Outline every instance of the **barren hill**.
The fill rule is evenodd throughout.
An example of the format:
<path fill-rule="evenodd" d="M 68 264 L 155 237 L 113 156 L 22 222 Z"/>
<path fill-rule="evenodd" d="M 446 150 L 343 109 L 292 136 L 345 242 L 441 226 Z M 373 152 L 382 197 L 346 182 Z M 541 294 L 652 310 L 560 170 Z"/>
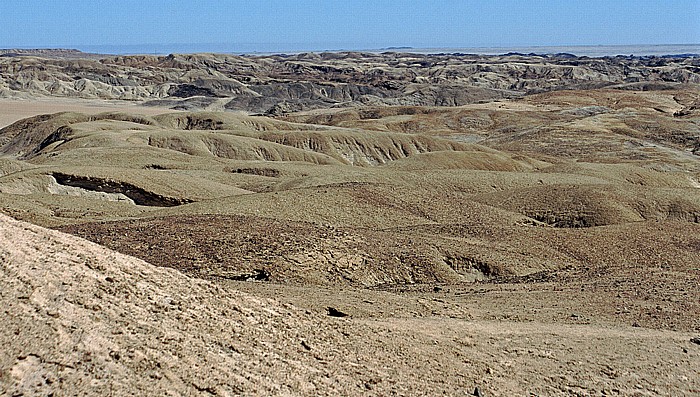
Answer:
<path fill-rule="evenodd" d="M 0 298 L 5 313 L 0 338 L 5 347 L 0 354 L 0 390 L 7 395 L 183 394 L 194 395 L 376 395 L 397 394 L 420 395 L 464 395 L 477 388 L 492 395 L 522 394 L 526 391 L 562 395 L 596 390 L 629 394 L 644 388 L 674 395 L 691 394 L 698 389 L 700 348 L 689 342 L 689 334 L 605 326 L 548 325 L 462 320 L 434 317 L 421 320 L 402 319 L 352 320 L 331 318 L 243 293 L 216 284 L 187 277 L 173 270 L 157 267 L 67 235 L 16 221 L 0 214 L 0 277 L 4 291 Z M 668 360 L 680 365 L 670 371 Z"/>
<path fill-rule="evenodd" d="M 330 395 L 465 395 L 478 390 L 485 395 L 694 395 L 699 391 L 700 273 L 700 101 L 697 57 L 574 58 L 566 56 L 497 56 L 335 53 L 253 57 L 210 54 L 66 59 L 19 56 L 0 58 L 0 92 L 11 97 L 51 97 L 68 111 L 33 114 L 0 129 L 0 212 L 18 220 L 0 217 L 3 304 L 11 320 L 0 331 L 4 341 L 20 341 L 0 356 L 0 388 L 10 394 L 111 394 Z M 136 106 L 142 102 L 181 109 L 176 112 Z M 97 98 L 133 100 L 132 106 Z M 84 98 L 66 104 L 64 97 Z"/>
<path fill-rule="evenodd" d="M 413 393 L 471 387 L 469 383 L 461 385 L 456 373 L 438 377 L 434 371 L 419 371 L 405 358 L 394 353 L 382 358 L 372 356 L 381 338 L 367 338 L 372 331 L 343 320 L 327 319 L 290 306 L 230 290 L 128 257 L 76 238 L 12 220 L 0 214 L 0 256 L 3 265 L 0 275 L 5 291 L 1 298 L 4 314 L 0 337 L 5 347 L 0 354 L 0 392 L 10 395 L 135 395 L 175 394 L 214 395 L 329 395 L 365 393 L 382 394 L 392 389 Z M 370 325 L 374 329 L 392 332 L 386 326 Z M 456 359 L 442 368 L 460 364 Z"/>
<path fill-rule="evenodd" d="M 372 105 L 452 106 L 517 97 L 537 92 L 608 87 L 623 90 L 661 90 L 700 84 L 697 57 L 630 57 L 596 58 L 561 56 L 529 56 L 521 55 L 485 56 L 458 54 L 423 55 L 393 52 L 379 54 L 343 52 L 336 53 L 258 56 L 241 56 L 214 54 L 172 54 L 168 56 L 115 56 L 98 59 L 87 55 L 83 58 L 41 58 L 42 53 L 0 58 L 0 96 L 8 97 L 25 95 L 147 101 L 154 105 L 191 110 L 214 109 L 242 110 L 257 113 L 278 114 L 320 108 Z"/>
<path fill-rule="evenodd" d="M 337 283 L 366 286 L 411 282 L 452 282 L 576 267 L 607 266 L 605 259 L 569 254 L 589 231 L 579 231 L 580 238 L 564 238 L 565 250 L 551 241 L 568 233 L 561 229 L 615 226 L 637 234 L 642 222 L 681 221 L 677 233 L 691 233 L 700 220 L 700 197 L 697 193 L 700 164 L 693 153 L 697 146 L 696 110 L 678 118 L 674 112 L 698 99 L 693 91 L 638 93 L 601 90 L 580 91 L 573 104 L 569 94 L 530 96 L 527 100 L 452 108 L 366 108 L 363 112 L 376 112 L 372 118 L 353 117 L 358 112 L 349 110 L 301 113 L 279 119 L 214 112 L 186 112 L 148 116 L 114 113 L 92 115 L 62 113 L 26 119 L 0 130 L 6 160 L 0 186 L 6 213 L 49 226 L 76 225 L 65 229 L 159 264 L 180 268 L 200 277 L 234 277 L 261 268 L 275 281 Z M 694 267 L 696 256 L 683 255 L 686 245 L 669 244 L 643 261 L 666 255 L 669 266 Z M 214 243 L 211 239 L 225 223 L 240 224 L 229 242 Z M 286 242 L 240 240 L 244 229 L 255 235 L 257 229 Z M 633 240 L 617 241 L 602 234 L 594 243 L 604 251 Z M 620 104 L 605 109 L 580 106 L 594 100 Z M 651 240 L 664 241 L 672 229 L 657 229 Z M 190 224 L 195 218 L 200 229 L 193 231 L 175 224 Z M 181 255 L 162 255 L 173 250 L 184 250 Z M 173 233 L 151 233 L 170 228 Z"/>

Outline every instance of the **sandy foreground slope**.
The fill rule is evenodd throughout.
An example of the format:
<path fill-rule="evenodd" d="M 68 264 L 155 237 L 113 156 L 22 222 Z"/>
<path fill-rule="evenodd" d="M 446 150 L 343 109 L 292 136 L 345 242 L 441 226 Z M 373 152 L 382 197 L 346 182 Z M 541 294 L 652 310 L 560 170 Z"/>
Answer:
<path fill-rule="evenodd" d="M 624 327 L 483 321 L 442 317 L 366 319 L 324 317 L 301 309 L 221 287 L 207 281 L 187 277 L 172 269 L 160 268 L 75 237 L 21 222 L 0 214 L 0 304 L 4 313 L 0 328 L 0 395 L 470 395 L 477 386 L 483 395 L 697 395 L 700 391 L 700 345 L 691 342 L 691 333 Z"/>

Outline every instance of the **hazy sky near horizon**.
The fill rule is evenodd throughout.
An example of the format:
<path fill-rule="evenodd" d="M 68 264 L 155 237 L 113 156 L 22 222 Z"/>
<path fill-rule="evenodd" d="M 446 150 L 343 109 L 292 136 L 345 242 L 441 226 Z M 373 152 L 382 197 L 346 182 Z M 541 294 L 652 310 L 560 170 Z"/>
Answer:
<path fill-rule="evenodd" d="M 0 48 L 31 47 L 82 47 L 157 44 L 184 44 L 239 45 L 247 51 L 259 44 L 261 49 L 278 46 L 277 50 L 366 49 L 394 46 L 408 46 L 425 48 L 454 47 L 673 44 L 700 44 L 700 0 L 589 0 L 585 1 L 565 0 L 520 1 L 510 0 L 470 1 L 444 0 L 422 1 L 392 0 L 267 0 L 248 1 L 226 0 L 55 0 L 1 0 L 2 27 L 0 33 Z"/>

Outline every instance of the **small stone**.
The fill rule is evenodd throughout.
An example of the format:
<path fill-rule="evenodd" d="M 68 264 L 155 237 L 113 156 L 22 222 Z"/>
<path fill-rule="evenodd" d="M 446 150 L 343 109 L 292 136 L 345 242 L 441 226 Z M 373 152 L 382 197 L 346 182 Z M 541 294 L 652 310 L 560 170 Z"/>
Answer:
<path fill-rule="evenodd" d="M 328 315 L 334 317 L 346 317 L 349 315 L 335 308 L 331 307 L 327 307 Z"/>
<path fill-rule="evenodd" d="M 475 387 L 473 394 L 474 396 L 479 397 L 484 397 L 484 396 L 479 387 Z"/>
<path fill-rule="evenodd" d="M 303 340 L 301 342 L 302 347 L 308 351 L 312 350 L 311 346 L 307 344 L 307 342 Z"/>
<path fill-rule="evenodd" d="M 690 339 L 690 342 L 695 344 L 700 345 L 700 337 L 694 337 Z"/>

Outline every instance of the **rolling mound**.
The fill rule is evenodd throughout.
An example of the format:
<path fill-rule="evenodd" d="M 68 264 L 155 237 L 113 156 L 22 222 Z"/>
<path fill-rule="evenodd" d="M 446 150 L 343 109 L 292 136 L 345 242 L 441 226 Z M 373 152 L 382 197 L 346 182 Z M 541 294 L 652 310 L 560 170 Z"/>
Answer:
<path fill-rule="evenodd" d="M 334 129 L 323 129 L 316 131 L 297 130 L 295 125 L 269 119 L 223 114 L 179 114 L 150 118 L 111 113 L 100 114 L 93 116 L 71 113 L 63 113 L 48 117 L 38 117 L 18 122 L 0 130 L 0 134 L 6 142 L 0 149 L 3 153 L 25 159 L 49 155 L 60 146 L 62 152 L 84 148 L 143 146 L 172 150 L 195 156 L 212 156 L 236 160 L 303 161 L 319 164 L 341 163 L 355 165 L 379 164 L 419 153 L 443 150 L 466 150 L 467 145 L 421 135 L 389 134 L 368 134 L 358 131 Z"/>
<path fill-rule="evenodd" d="M 672 90 L 637 92 L 606 89 L 569 92 L 563 91 L 526 96 L 521 99 L 457 107 L 426 108 L 412 107 L 368 107 L 360 110 L 352 109 L 302 112 L 283 116 L 285 120 L 385 132 L 412 133 L 418 132 L 462 142 L 475 143 L 504 151 L 516 152 L 544 160 L 555 158 L 598 163 L 636 162 L 650 167 L 655 163 L 658 170 L 686 170 L 698 172 L 694 154 L 699 148 L 697 119 L 700 115 L 696 110 L 690 110 L 699 99 L 696 89 L 683 89 L 679 87 Z"/>
<path fill-rule="evenodd" d="M 646 220 L 683 220 L 700 224 L 700 199 L 694 187 L 682 189 L 662 189 L 594 185 L 554 186 L 538 187 L 481 195 L 473 199 L 501 208 L 518 212 L 554 227 L 586 227 L 635 222 Z"/>
<path fill-rule="evenodd" d="M 541 120 L 576 122 L 600 114 L 596 108 L 572 115 L 570 103 L 554 103 L 555 95 L 549 95 L 546 109 L 519 103 L 491 106 L 491 117 L 497 117 L 499 129 L 480 132 L 488 137 L 476 144 L 458 138 L 468 130 L 454 130 L 452 135 L 435 136 L 428 125 L 417 133 L 365 130 L 358 125 L 326 126 L 263 117 L 209 112 L 144 116 L 119 113 L 85 114 L 63 113 L 24 120 L 0 130 L 5 142 L 2 151 L 16 160 L 5 160 L 0 178 L 0 195 L 5 196 L 3 211 L 23 219 L 66 230 L 160 265 L 178 268 L 194 276 L 214 279 L 239 278 L 261 270 L 274 282 L 320 285 L 344 284 L 365 287 L 420 283 L 451 283 L 591 266 L 576 255 L 561 254 L 553 239 L 559 234 L 539 231 L 548 228 L 591 228 L 654 221 L 699 222 L 700 205 L 697 201 L 696 159 L 688 157 L 672 170 L 658 168 L 661 159 L 612 163 L 572 161 L 565 146 L 561 158 L 537 151 L 510 152 L 496 149 L 507 135 L 511 146 L 522 144 L 522 133 L 502 134 L 507 109 L 518 116 L 509 120 L 512 129 Z M 474 105 L 473 109 L 443 110 L 411 108 L 387 108 L 367 119 L 380 124 L 395 117 L 419 117 L 446 126 L 450 117 L 465 117 L 485 105 Z M 211 239 L 226 222 L 236 226 L 210 258 Z M 585 135 L 576 145 L 598 145 L 597 135 Z M 568 140 L 580 131 L 562 126 L 561 137 Z M 310 238 L 302 241 L 283 232 L 286 227 Z M 276 239 L 261 234 L 254 243 L 245 242 L 261 228 Z M 169 229 L 189 230 L 186 235 L 157 233 Z M 349 238 L 325 231 L 325 227 L 340 228 Z M 647 98 L 657 104 L 666 92 Z M 666 231 L 656 230 L 656 238 L 664 239 Z M 585 97 L 573 105 L 575 110 L 585 103 Z M 183 248 L 183 255 L 165 255 Z M 600 247 L 612 244 L 607 240 L 599 240 Z M 201 227 L 183 227 L 198 221 Z M 277 238 L 290 244 L 276 245 Z"/>
<path fill-rule="evenodd" d="M 486 151 L 462 151 L 460 152 L 438 152 L 422 153 L 418 155 L 392 162 L 388 164 L 389 167 L 396 168 L 403 170 L 437 170 L 441 169 L 452 170 L 474 170 L 493 171 L 520 172 L 535 169 L 531 160 L 523 157 L 516 157 L 504 155 L 503 153 L 490 153 Z"/>
<path fill-rule="evenodd" d="M 227 279 L 238 280 L 256 279 L 258 275 L 267 282 L 303 285 L 345 285 L 359 287 L 379 287 L 416 284 L 450 284 L 480 280 L 490 280 L 565 269 L 588 271 L 630 266 L 641 269 L 661 268 L 688 271 L 700 265 L 696 235 L 700 226 L 688 222 L 635 223 L 574 231 L 544 227 L 488 225 L 481 219 L 472 222 L 403 226 L 380 230 L 360 228 L 324 226 L 312 223 L 246 216 L 218 215 L 181 215 L 145 219 L 64 226 L 60 229 L 124 253 L 145 259 L 156 265 L 176 268 L 192 276 L 215 280 Z"/>
<path fill-rule="evenodd" d="M 150 117 L 117 113 L 95 114 L 60 113 L 50 116 L 40 116 L 20 121 L 0 130 L 5 143 L 0 149 L 8 158 L 4 163 L 0 194 L 24 195 L 28 203 L 22 207 L 34 205 L 44 208 L 40 196 L 59 196 L 84 197 L 114 202 L 113 216 L 123 214 L 123 202 L 138 206 L 169 207 L 203 201 L 206 208 L 216 208 L 235 197 L 252 193 L 281 192 L 293 203 L 301 197 L 294 189 L 350 183 L 345 190 L 352 197 L 344 204 L 332 197 L 322 211 L 336 204 L 348 208 L 356 203 L 359 192 L 352 192 L 352 182 L 386 183 L 390 180 L 380 172 L 362 171 L 356 166 L 369 167 L 431 152 L 463 152 L 464 161 L 471 161 L 475 169 L 488 168 L 475 164 L 517 162 L 506 155 L 484 147 L 416 134 L 372 133 L 356 130 L 298 125 L 266 118 L 216 113 L 182 113 Z M 380 215 L 369 202 L 350 212 L 365 218 L 372 213 L 386 220 L 388 214 Z M 235 199 L 231 208 L 252 208 L 262 197 Z M 45 210 L 65 214 L 79 211 L 59 204 Z M 498 169 L 510 168 L 525 169 L 533 160 L 522 159 L 519 166 L 494 166 Z M 313 216 L 299 218 L 297 214 L 291 218 L 314 221 Z M 5 209 L 17 215 L 17 207 Z M 409 174 L 404 174 L 400 178 L 415 178 Z M 305 209 L 290 208 L 294 213 Z M 68 219 L 59 215 L 62 223 Z M 183 211 L 191 214 L 192 208 Z"/>

